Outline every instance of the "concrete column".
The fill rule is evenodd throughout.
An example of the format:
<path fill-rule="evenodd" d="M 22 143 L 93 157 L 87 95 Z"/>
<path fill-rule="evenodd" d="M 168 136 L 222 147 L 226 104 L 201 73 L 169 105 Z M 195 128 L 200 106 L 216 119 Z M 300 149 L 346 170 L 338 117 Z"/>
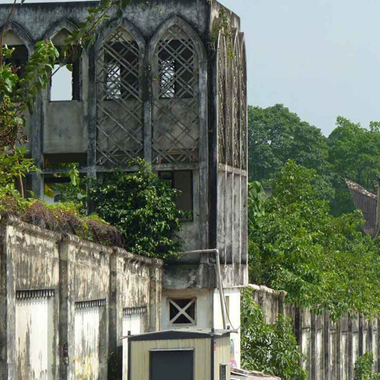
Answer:
<path fill-rule="evenodd" d="M 96 123 L 97 111 L 96 106 L 97 96 L 100 96 L 97 92 L 96 79 L 96 58 L 94 49 L 91 49 L 88 53 L 88 60 L 89 64 L 88 73 L 88 95 L 89 93 L 88 102 L 88 139 L 87 156 L 88 174 L 92 176 L 96 175 L 96 140 L 97 130 Z"/>
<path fill-rule="evenodd" d="M 59 379 L 68 379 L 69 353 L 69 348 L 68 344 L 69 340 L 68 333 L 69 320 L 68 322 L 69 312 L 69 298 L 68 293 L 69 289 L 68 284 L 68 256 L 67 245 L 59 244 L 59 276 L 60 280 L 59 297 L 59 314 L 60 318 L 59 323 L 59 353 L 60 357 L 59 370 Z"/>
<path fill-rule="evenodd" d="M 359 357 L 363 355 L 366 350 L 364 338 L 365 330 L 365 322 L 364 317 L 361 313 L 359 316 L 359 330 L 358 334 L 359 344 Z"/>
<path fill-rule="evenodd" d="M 0 379 L 11 379 L 15 378 L 15 364 L 16 366 L 15 354 L 15 287 L 13 275 L 13 265 L 11 255 L 8 256 L 7 247 L 6 243 L 7 239 L 6 235 L 7 229 L 4 224 L 0 224 Z"/>
<path fill-rule="evenodd" d="M 354 367 L 353 358 L 354 351 L 353 332 L 353 322 L 351 318 L 349 316 L 348 321 L 347 342 L 348 350 L 347 350 L 348 370 L 348 379 L 352 379 L 353 378 L 354 370 L 353 372 Z"/>
<path fill-rule="evenodd" d="M 326 380 L 330 380 L 331 374 L 331 366 L 330 368 L 331 355 L 330 334 L 331 334 L 330 327 L 330 323 L 329 314 L 326 312 L 324 312 L 323 317 L 323 351 L 324 375 L 323 379 Z"/>
<path fill-rule="evenodd" d="M 108 303 L 109 323 L 109 355 L 117 352 L 118 339 L 117 328 L 117 276 L 117 255 L 114 253 L 110 258 L 110 266 L 109 289 Z"/>
<path fill-rule="evenodd" d="M 311 365 L 310 378 L 311 380 L 315 380 L 317 375 L 317 343 L 316 339 L 317 337 L 317 325 L 316 316 L 313 312 L 311 315 Z"/>
<path fill-rule="evenodd" d="M 43 108 L 43 104 L 42 97 L 38 96 L 35 102 L 34 108 L 33 112 L 30 117 L 30 135 L 31 157 L 35 160 L 35 164 L 39 169 L 43 170 L 43 131 L 44 125 Z M 44 186 L 43 175 L 41 172 L 36 172 L 31 174 L 32 182 L 32 190 L 36 198 L 42 197 L 44 193 L 43 184 Z"/>

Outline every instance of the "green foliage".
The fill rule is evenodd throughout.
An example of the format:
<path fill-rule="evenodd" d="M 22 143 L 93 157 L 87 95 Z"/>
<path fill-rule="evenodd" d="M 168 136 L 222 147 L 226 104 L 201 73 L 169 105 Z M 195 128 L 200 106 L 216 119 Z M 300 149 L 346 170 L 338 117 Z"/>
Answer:
<path fill-rule="evenodd" d="M 306 379 L 306 372 L 300 367 L 299 363 L 302 358 L 297 342 L 293 333 L 291 324 L 289 319 L 281 315 L 273 325 L 265 324 L 263 313 L 260 308 L 253 300 L 253 289 L 245 289 L 242 297 L 241 328 L 241 333 L 242 363 L 244 368 L 250 370 L 255 370 L 278 376 L 283 380 L 302 380 Z"/>
<path fill-rule="evenodd" d="M 344 181 L 344 177 L 358 183 L 369 190 L 373 190 L 380 172 L 380 135 L 378 123 L 372 122 L 369 130 L 342 117 L 337 117 L 337 126 L 328 138 L 329 150 L 329 160 L 335 173 L 338 173 L 334 185 L 337 190 L 337 196 L 332 204 L 334 214 L 338 214 L 342 212 L 349 212 L 355 209 Z"/>
<path fill-rule="evenodd" d="M 17 148 L 10 152 L 4 148 L 0 152 L 0 211 L 5 211 L 12 212 L 16 214 L 27 207 L 28 203 L 24 196 L 23 183 L 23 179 L 27 172 L 36 171 L 37 169 L 34 164 L 34 160 L 25 157 L 25 148 Z M 16 184 L 18 184 L 19 189 L 17 189 Z"/>
<path fill-rule="evenodd" d="M 129 165 L 139 164 L 139 169 L 134 172 L 125 172 L 117 171 L 107 174 L 103 178 L 91 181 L 89 193 L 90 200 L 94 202 L 96 211 L 102 218 L 118 228 L 125 236 L 125 248 L 130 252 L 148 256 L 156 256 L 162 258 L 170 257 L 179 251 L 180 245 L 177 235 L 181 227 L 179 219 L 181 214 L 176 208 L 176 202 L 177 190 L 171 188 L 166 182 L 159 179 L 157 175 L 152 172 L 147 164 L 142 160 L 136 160 Z"/>
<path fill-rule="evenodd" d="M 363 356 L 359 357 L 355 363 L 354 374 L 354 380 L 380 380 L 380 374 L 376 373 L 372 371 L 373 365 L 374 364 L 373 353 L 371 352 L 366 352 Z"/>
<path fill-rule="evenodd" d="M 328 174 L 328 150 L 327 139 L 323 135 L 319 129 L 301 120 L 296 114 L 291 112 L 281 104 L 276 105 L 265 109 L 249 106 L 249 171 L 250 179 L 261 182 L 264 186 L 268 186 L 271 179 L 275 178 L 285 163 L 290 159 L 308 168 L 316 169 L 318 173 L 323 174 L 318 186 L 320 194 L 324 197 L 333 197 L 333 192 Z"/>
<path fill-rule="evenodd" d="M 336 215 L 353 211 L 354 205 L 344 180 L 346 178 L 358 183 L 369 190 L 373 190 L 380 172 L 380 122 L 371 122 L 368 130 L 341 116 L 337 118 L 336 127 L 328 138 L 324 137 L 319 129 L 301 120 L 296 114 L 292 113 L 282 105 L 277 105 L 263 109 L 259 107 L 249 107 L 249 173 L 251 180 L 260 181 L 264 187 L 270 186 L 272 181 L 277 177 L 283 165 L 290 159 L 301 165 L 317 171 L 318 175 L 314 179 L 315 188 L 320 198 L 330 200 L 331 214 Z"/>
<path fill-rule="evenodd" d="M 250 252 L 251 268 L 257 266 L 261 271 L 252 271 L 250 280 L 254 283 L 264 284 L 276 289 L 283 289 L 288 292 L 287 301 L 317 312 L 327 309 L 334 320 L 344 314 L 359 312 L 369 316 L 380 311 L 379 305 L 375 300 L 380 298 L 380 259 L 378 245 L 367 236 L 363 236 L 360 229 L 364 222 L 360 213 L 356 212 L 335 217 L 331 215 L 329 203 L 319 198 L 314 183 L 316 172 L 289 161 L 281 171 L 273 187 L 273 196 L 263 201 L 265 212 L 262 216 L 258 216 L 256 223 L 250 226 Z"/>
<path fill-rule="evenodd" d="M 69 170 L 64 174 L 57 174 L 58 177 L 68 177 L 70 181 L 66 183 L 57 183 L 47 188 L 45 187 L 45 193 L 50 196 L 54 196 L 54 194 L 59 194 L 59 201 L 65 203 L 70 203 L 75 204 L 78 211 L 84 216 L 87 212 L 87 196 L 86 191 L 87 183 L 87 179 L 82 179 L 78 170 L 78 164 L 74 163 L 70 163 L 68 164 L 61 164 L 60 167 Z"/>
<path fill-rule="evenodd" d="M 0 148 L 13 148 L 17 141 L 23 141 L 25 137 L 23 133 L 23 129 L 26 121 L 25 116 L 27 111 L 32 112 L 32 108 L 35 100 L 42 88 L 45 88 L 49 80 L 54 63 L 58 56 L 58 52 L 50 41 L 40 41 L 35 46 L 35 48 L 20 77 L 16 73 L 18 69 L 9 64 L 3 63 L 5 59 L 10 59 L 13 51 L 5 47 L 1 49 L 0 78 Z"/>

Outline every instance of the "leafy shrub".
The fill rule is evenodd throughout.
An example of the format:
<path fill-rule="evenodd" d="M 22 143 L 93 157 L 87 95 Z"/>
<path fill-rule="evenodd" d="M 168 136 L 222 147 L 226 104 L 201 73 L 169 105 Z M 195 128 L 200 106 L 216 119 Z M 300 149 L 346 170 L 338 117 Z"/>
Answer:
<path fill-rule="evenodd" d="M 280 314 L 277 321 L 273 325 L 264 323 L 264 315 L 261 309 L 253 300 L 253 289 L 245 289 L 242 296 L 241 331 L 242 341 L 241 343 L 243 367 L 248 370 L 255 370 L 278 376 L 283 380 L 302 380 L 306 379 L 306 372 L 300 367 L 299 363 L 302 358 L 296 339 L 293 333 L 291 324 L 289 319 Z"/>
<path fill-rule="evenodd" d="M 177 190 L 173 189 L 150 170 L 149 166 L 142 160 L 135 160 L 130 163 L 131 166 L 137 164 L 139 168 L 134 172 L 125 172 L 117 171 L 105 174 L 102 178 L 91 180 L 89 187 L 89 199 L 94 202 L 97 214 L 109 223 L 117 227 L 125 238 L 125 249 L 131 252 L 150 257 L 166 258 L 174 255 L 180 250 L 180 242 L 177 235 L 181 227 L 180 222 L 181 212 L 177 210 L 176 205 Z"/>
<path fill-rule="evenodd" d="M 261 200 L 266 213 L 254 213 L 255 209 L 249 209 L 250 215 L 249 235 L 250 274 L 252 283 L 263 284 L 275 289 L 287 290 L 287 302 L 311 309 L 317 313 L 327 309 L 332 319 L 336 320 L 345 314 L 361 313 L 370 318 L 380 311 L 380 307 L 376 301 L 380 296 L 380 253 L 378 242 L 371 240 L 370 236 L 363 236 L 361 229 L 364 223 L 362 215 L 359 211 L 337 217 L 330 214 L 330 207 L 328 202 L 319 198 L 315 186 L 316 171 L 308 169 L 289 161 L 282 169 L 274 185 L 272 197 Z"/>
<path fill-rule="evenodd" d="M 365 354 L 357 359 L 355 363 L 354 374 L 354 380 L 380 380 L 380 374 L 374 373 L 372 370 L 374 362 L 373 356 L 373 352 L 366 352 Z"/>

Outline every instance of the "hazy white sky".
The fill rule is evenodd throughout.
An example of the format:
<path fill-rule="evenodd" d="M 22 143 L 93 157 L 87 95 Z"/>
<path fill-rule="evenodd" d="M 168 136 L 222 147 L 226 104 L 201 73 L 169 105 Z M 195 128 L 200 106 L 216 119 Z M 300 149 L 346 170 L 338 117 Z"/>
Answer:
<path fill-rule="evenodd" d="M 367 127 L 370 120 L 380 120 L 380 46 L 379 42 L 380 30 L 380 0 L 219 0 L 240 16 L 246 37 L 248 60 L 249 104 L 265 107 L 281 102 L 303 119 L 321 128 L 326 135 L 334 128 L 336 117 L 342 115 Z"/>
<path fill-rule="evenodd" d="M 240 15 L 246 38 L 248 60 L 249 104 L 265 107 L 281 102 L 306 121 L 322 129 L 326 135 L 334 128 L 336 117 L 342 115 L 367 127 L 370 120 L 380 120 L 380 46 L 379 42 L 380 30 L 380 0 L 219 0 L 226 6 Z M 12 0 L 0 0 L 0 3 L 8 3 Z"/>

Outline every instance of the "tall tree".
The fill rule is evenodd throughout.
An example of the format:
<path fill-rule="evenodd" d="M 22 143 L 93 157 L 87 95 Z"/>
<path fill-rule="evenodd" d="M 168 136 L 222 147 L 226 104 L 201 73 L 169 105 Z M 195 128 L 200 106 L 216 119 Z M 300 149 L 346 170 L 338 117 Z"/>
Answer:
<path fill-rule="evenodd" d="M 289 111 L 289 109 L 280 104 L 277 104 L 272 107 L 264 108 L 249 106 L 249 161 L 250 179 L 262 182 L 265 186 L 269 180 L 276 177 L 283 165 L 290 159 L 308 168 L 316 169 L 319 173 L 323 173 L 327 171 L 328 163 L 328 147 L 326 137 L 322 134 L 321 130 L 300 119 L 296 114 Z"/>
<path fill-rule="evenodd" d="M 285 289 L 288 293 L 288 301 L 319 311 L 328 310 L 334 319 L 345 313 L 359 312 L 369 315 L 380 310 L 379 306 L 372 301 L 380 296 L 380 270 L 379 249 L 376 241 L 372 241 L 369 236 L 363 236 L 360 231 L 363 221 L 360 213 L 356 212 L 335 217 L 330 214 L 329 202 L 319 199 L 314 185 L 316 172 L 298 165 L 290 160 L 281 171 L 273 189 L 273 196 L 263 201 L 265 212 L 256 215 L 256 222 L 250 225 L 250 259 L 252 259 L 251 281 L 278 289 Z M 249 211 L 254 212 L 258 208 L 252 206 Z"/>
<path fill-rule="evenodd" d="M 336 190 L 336 195 L 332 205 L 334 215 L 335 214 L 352 211 L 353 207 L 349 193 L 344 182 L 344 177 L 356 182 L 370 190 L 375 190 L 374 186 L 380 173 L 380 131 L 378 122 L 371 122 L 369 129 L 363 128 L 359 123 L 354 123 L 344 117 L 338 116 L 336 126 L 328 138 L 329 150 L 329 159 L 332 171 L 335 173 L 334 180 L 334 186 Z"/>

